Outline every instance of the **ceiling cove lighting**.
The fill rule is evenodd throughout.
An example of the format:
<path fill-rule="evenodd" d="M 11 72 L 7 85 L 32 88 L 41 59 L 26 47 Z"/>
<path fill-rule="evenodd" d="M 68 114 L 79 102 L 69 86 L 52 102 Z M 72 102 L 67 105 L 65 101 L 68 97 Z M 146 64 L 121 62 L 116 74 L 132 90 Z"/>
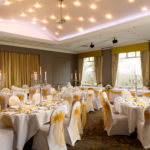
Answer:
<path fill-rule="evenodd" d="M 139 13 L 135 15 L 132 15 L 132 16 L 121 19 L 115 21 L 109 22 L 108 23 L 93 27 L 94 28 L 90 28 L 86 30 L 85 30 L 82 32 L 78 32 L 74 34 L 72 34 L 59 38 L 57 38 L 57 41 L 61 41 L 72 38 L 82 35 L 93 32 L 104 29 L 117 25 L 128 22 L 129 21 L 131 21 L 145 17 L 150 15 L 150 11 L 146 11 L 145 13 L 140 13 L 139 15 Z"/>

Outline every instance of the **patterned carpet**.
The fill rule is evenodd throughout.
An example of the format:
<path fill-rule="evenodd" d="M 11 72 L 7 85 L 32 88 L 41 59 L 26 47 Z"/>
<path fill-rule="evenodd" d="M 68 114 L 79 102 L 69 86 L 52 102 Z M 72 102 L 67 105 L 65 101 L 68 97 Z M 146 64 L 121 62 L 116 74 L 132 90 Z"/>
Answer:
<path fill-rule="evenodd" d="M 92 112 L 88 113 L 87 121 L 83 136 L 82 135 L 82 140 L 81 140 L 77 142 L 76 143 L 74 147 L 70 146 L 68 146 L 68 150 L 144 150 L 141 144 L 137 138 L 136 132 L 130 136 L 114 136 L 108 137 L 106 133 L 103 128 L 102 116 L 101 111 L 94 111 L 96 112 Z"/>

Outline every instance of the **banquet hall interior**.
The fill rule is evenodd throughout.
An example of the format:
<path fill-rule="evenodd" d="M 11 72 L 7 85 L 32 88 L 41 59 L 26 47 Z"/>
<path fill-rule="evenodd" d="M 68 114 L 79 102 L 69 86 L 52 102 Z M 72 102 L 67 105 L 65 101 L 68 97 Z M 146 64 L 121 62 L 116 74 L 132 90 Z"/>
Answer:
<path fill-rule="evenodd" d="M 150 0 L 0 0 L 0 150 L 142 150 L 150 148 Z"/>

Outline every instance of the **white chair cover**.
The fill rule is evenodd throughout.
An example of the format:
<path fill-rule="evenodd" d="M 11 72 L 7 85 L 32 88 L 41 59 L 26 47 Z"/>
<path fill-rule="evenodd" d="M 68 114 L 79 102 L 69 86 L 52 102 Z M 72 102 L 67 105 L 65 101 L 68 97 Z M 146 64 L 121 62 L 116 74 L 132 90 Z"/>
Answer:
<path fill-rule="evenodd" d="M 93 101 L 94 107 L 97 111 L 98 110 L 101 108 L 102 108 L 100 97 L 99 91 L 100 92 L 99 90 L 95 90 L 94 93 L 94 100 Z"/>
<path fill-rule="evenodd" d="M 9 99 L 9 106 L 14 106 L 20 104 L 20 101 L 18 97 L 14 95 L 12 95 Z"/>
<path fill-rule="evenodd" d="M 73 107 L 70 121 L 67 122 L 69 123 L 65 122 L 64 127 L 66 143 L 72 146 L 74 146 L 76 141 L 79 140 L 80 140 L 80 134 L 82 134 L 81 118 L 80 115 L 81 117 L 81 105 L 79 101 L 77 103 L 76 101 Z"/>
<path fill-rule="evenodd" d="M 86 98 L 87 96 L 87 113 L 91 111 L 94 111 L 93 101 L 94 95 L 94 91 L 93 90 L 89 90 L 87 93 Z"/>
<path fill-rule="evenodd" d="M 112 112 L 110 103 L 109 102 L 104 95 L 105 107 L 105 109 L 104 107 L 106 114 L 106 124 L 105 129 L 107 132 L 108 136 L 115 135 L 129 135 L 128 126 L 128 117 L 124 115 L 118 114 Z"/>
<path fill-rule="evenodd" d="M 121 94 L 119 93 L 112 92 L 110 89 L 109 94 L 109 96 L 110 102 L 114 102 L 115 98 L 121 96 Z"/>
<path fill-rule="evenodd" d="M 0 149 L 3 150 L 13 150 L 14 135 L 13 129 L 0 128 Z"/>
<path fill-rule="evenodd" d="M 63 100 L 66 101 L 67 105 L 67 109 L 68 111 L 65 115 L 65 117 L 70 118 L 71 114 L 72 107 L 73 97 L 71 93 L 64 93 L 63 96 Z"/>
<path fill-rule="evenodd" d="M 32 98 L 32 103 L 35 104 L 39 104 L 40 102 L 40 93 L 35 93 Z"/>
<path fill-rule="evenodd" d="M 66 144 L 65 142 L 64 131 L 63 124 L 65 113 L 62 108 L 59 108 L 55 110 L 52 115 L 50 125 L 43 125 L 38 133 L 35 135 L 33 143 L 33 149 L 40 150 L 67 150 Z"/>
<path fill-rule="evenodd" d="M 9 88 L 4 88 L 0 91 L 3 93 L 9 94 L 11 92 Z"/>
<path fill-rule="evenodd" d="M 143 122 L 142 120 L 144 119 L 139 119 L 137 124 L 137 128 L 138 138 L 143 146 L 145 150 L 146 149 L 150 148 L 150 107 L 149 107 L 144 111 L 146 112 L 143 112 L 145 118 Z"/>

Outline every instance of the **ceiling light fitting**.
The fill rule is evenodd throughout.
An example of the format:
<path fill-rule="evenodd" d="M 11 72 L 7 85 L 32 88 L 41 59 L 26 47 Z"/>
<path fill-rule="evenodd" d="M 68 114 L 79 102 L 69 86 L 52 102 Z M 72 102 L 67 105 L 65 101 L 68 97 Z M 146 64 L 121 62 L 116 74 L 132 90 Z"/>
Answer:
<path fill-rule="evenodd" d="M 62 14 L 62 12 L 63 6 L 62 8 L 63 2 L 65 0 L 59 0 L 60 4 L 59 7 L 60 5 L 60 19 L 58 20 L 57 21 L 58 24 L 63 24 L 67 21 L 63 18 Z"/>

